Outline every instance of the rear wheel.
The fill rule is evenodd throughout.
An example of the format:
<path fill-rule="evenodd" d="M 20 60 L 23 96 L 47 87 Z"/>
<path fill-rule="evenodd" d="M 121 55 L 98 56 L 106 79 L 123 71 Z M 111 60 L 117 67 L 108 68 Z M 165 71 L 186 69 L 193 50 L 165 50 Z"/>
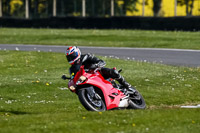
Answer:
<path fill-rule="evenodd" d="M 95 92 L 94 91 L 95 95 L 96 96 L 91 96 L 91 92 L 87 92 L 89 91 L 88 88 L 83 88 L 78 91 L 78 96 L 80 101 L 85 108 L 90 111 L 105 111 L 106 109 L 106 108 L 105 104 L 101 95 Z"/>
<path fill-rule="evenodd" d="M 129 108 L 132 109 L 145 109 L 146 108 L 146 104 L 143 97 L 142 96 L 139 92 L 138 90 L 134 89 L 135 93 L 134 91 L 134 94 L 130 94 L 129 99 L 130 97 L 129 104 Z"/>

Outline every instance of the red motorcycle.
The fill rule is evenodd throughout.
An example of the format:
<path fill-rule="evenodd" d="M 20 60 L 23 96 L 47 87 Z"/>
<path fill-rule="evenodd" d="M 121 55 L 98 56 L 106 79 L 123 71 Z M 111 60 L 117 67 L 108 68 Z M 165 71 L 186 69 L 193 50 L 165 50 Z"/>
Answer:
<path fill-rule="evenodd" d="M 78 95 L 80 101 L 85 108 L 90 111 L 102 111 L 109 110 L 117 108 L 139 109 L 144 109 L 146 106 L 144 99 L 140 93 L 134 88 L 127 89 L 123 88 L 123 86 L 118 84 L 112 79 L 104 79 L 100 72 L 100 68 L 90 69 L 84 69 L 84 66 L 81 66 L 79 71 L 76 74 L 74 78 L 67 78 L 65 75 L 63 79 L 69 79 L 68 87 L 70 90 Z"/>

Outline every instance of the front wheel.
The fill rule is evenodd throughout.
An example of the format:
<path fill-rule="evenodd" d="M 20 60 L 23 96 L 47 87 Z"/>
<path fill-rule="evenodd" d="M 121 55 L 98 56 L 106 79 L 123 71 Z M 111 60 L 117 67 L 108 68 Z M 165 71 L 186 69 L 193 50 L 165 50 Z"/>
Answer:
<path fill-rule="evenodd" d="M 129 108 L 132 109 L 145 109 L 146 108 L 146 104 L 143 97 L 142 96 L 139 92 L 138 90 L 137 92 L 136 88 L 134 94 L 132 94 L 128 97 L 130 98 L 129 103 Z"/>
<path fill-rule="evenodd" d="M 85 108 L 90 111 L 105 111 L 106 109 L 106 107 L 104 101 L 103 101 L 101 96 L 97 93 L 96 93 L 92 90 L 94 92 L 94 96 L 91 96 L 91 90 L 88 89 L 90 88 L 83 88 L 78 91 L 78 96 L 80 101 Z"/>

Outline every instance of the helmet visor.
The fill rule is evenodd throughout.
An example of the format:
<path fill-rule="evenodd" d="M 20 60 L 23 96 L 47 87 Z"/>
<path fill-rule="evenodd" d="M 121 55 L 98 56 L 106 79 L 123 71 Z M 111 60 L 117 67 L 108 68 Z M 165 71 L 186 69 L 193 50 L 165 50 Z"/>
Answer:
<path fill-rule="evenodd" d="M 78 56 L 78 52 L 74 52 L 71 54 L 66 56 L 66 57 L 69 63 L 70 62 L 71 62 L 75 60 Z"/>

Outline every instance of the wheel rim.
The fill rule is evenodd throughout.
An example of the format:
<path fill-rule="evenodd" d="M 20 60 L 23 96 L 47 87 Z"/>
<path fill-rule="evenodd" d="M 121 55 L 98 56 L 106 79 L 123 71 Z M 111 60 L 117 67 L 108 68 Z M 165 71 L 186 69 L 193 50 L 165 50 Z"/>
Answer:
<path fill-rule="evenodd" d="M 103 110 L 105 106 L 102 100 L 103 99 L 95 99 L 88 94 L 86 90 L 85 92 L 85 96 L 90 105 L 94 108 L 100 111 L 101 110 Z M 97 92 L 96 94 L 98 95 Z"/>
<path fill-rule="evenodd" d="M 102 101 L 100 100 L 96 100 L 93 98 L 87 93 L 87 97 L 90 103 L 95 106 L 99 108 L 100 107 L 102 106 Z"/>

